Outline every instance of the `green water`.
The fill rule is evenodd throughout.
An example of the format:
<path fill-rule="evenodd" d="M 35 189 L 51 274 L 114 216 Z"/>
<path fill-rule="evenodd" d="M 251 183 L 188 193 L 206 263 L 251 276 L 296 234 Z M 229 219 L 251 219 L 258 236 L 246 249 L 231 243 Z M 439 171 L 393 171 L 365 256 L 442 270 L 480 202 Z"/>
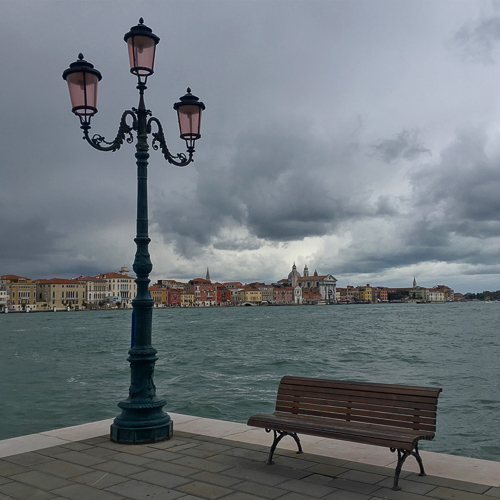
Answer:
<path fill-rule="evenodd" d="M 500 422 L 500 303 L 477 303 L 422 305 L 411 304 L 339 306 L 265 307 L 193 309 L 158 309 L 153 312 L 153 345 L 160 353 L 155 372 L 156 393 L 168 401 L 166 411 L 241 422 L 256 412 L 272 412 L 279 379 L 285 374 L 390 383 L 439 386 L 443 388 L 438 407 L 438 427 L 435 441 L 423 444 L 422 449 L 500 461 L 500 440 L 497 435 Z M 116 404 L 127 397 L 130 374 L 126 359 L 130 341 L 131 311 L 94 311 L 0 315 L 0 439 L 114 417 L 120 412 Z"/>

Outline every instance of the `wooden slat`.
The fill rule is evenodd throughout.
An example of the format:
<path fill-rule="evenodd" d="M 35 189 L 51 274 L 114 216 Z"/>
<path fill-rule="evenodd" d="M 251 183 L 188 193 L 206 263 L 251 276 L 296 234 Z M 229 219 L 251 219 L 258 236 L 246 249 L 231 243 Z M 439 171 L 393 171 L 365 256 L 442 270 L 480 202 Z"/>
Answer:
<path fill-rule="evenodd" d="M 405 415 L 416 415 L 436 419 L 436 410 L 425 410 L 406 407 L 401 407 L 382 405 L 369 404 L 358 402 L 357 401 L 354 408 L 364 409 L 374 411 L 391 411 L 389 412 Z M 285 396 L 281 395 L 277 400 L 277 404 L 284 405 L 292 404 L 301 405 L 317 405 L 321 407 L 345 408 L 349 405 L 343 403 L 329 400 L 301 397 L 297 402 L 297 398 L 293 396 Z"/>
<path fill-rule="evenodd" d="M 318 397 L 322 397 L 327 399 L 337 397 L 340 399 L 350 397 L 391 401 L 414 403 L 431 404 L 438 399 L 435 397 L 429 397 L 418 395 L 413 395 L 392 393 L 386 393 L 379 389 L 379 391 L 364 391 L 360 390 L 352 391 L 342 388 L 329 388 L 317 387 L 281 385 L 279 385 L 278 394 L 299 395 L 314 395 Z"/>
<path fill-rule="evenodd" d="M 330 415 L 334 418 L 341 418 L 346 419 L 347 416 L 375 416 L 380 415 L 381 418 L 385 416 L 396 421 L 409 422 L 433 425 L 435 421 L 435 417 L 429 417 L 412 414 L 404 414 L 398 413 L 384 409 L 365 409 L 341 407 L 336 407 L 320 405 L 304 404 L 297 406 L 292 402 L 281 402 L 276 405 L 276 411 L 290 412 L 294 409 L 298 409 L 299 413 L 302 411 L 306 411 L 313 416 L 316 412 L 319 415 L 324 413 L 326 417 Z"/>
<path fill-rule="evenodd" d="M 397 438 L 406 441 L 410 441 L 419 437 L 431 437 L 435 433 L 427 431 L 418 431 L 407 429 L 389 428 L 379 425 L 354 422 L 341 422 L 319 417 L 297 416 L 293 416 L 277 413 L 270 415 L 263 415 L 270 422 L 274 422 L 279 424 L 292 425 L 314 429 L 320 429 L 326 432 L 351 432 L 357 435 L 370 436 L 380 438 L 389 437 L 393 439 Z"/>
<path fill-rule="evenodd" d="M 285 396 L 290 396 L 298 398 L 305 397 L 336 401 L 356 401 L 375 404 L 393 406 L 418 408 L 432 410 L 437 406 L 436 400 L 419 398 L 407 399 L 399 398 L 393 394 L 387 396 L 380 393 L 376 394 L 380 397 L 371 397 L 362 392 L 350 393 L 346 391 L 335 393 L 316 392 L 310 391 L 306 388 L 297 388 L 291 391 L 280 387 L 278 397 Z"/>
<path fill-rule="evenodd" d="M 276 401 L 276 404 L 291 402 L 298 406 L 305 404 L 318 404 L 326 407 L 330 406 L 340 408 L 360 408 L 387 411 L 399 410 L 404 413 L 413 414 L 419 412 L 425 412 L 429 415 L 436 412 L 438 405 L 424 405 L 420 404 L 416 405 L 409 405 L 405 403 L 399 404 L 397 402 L 389 403 L 387 401 L 375 400 L 369 400 L 362 398 L 358 398 L 354 397 L 350 400 L 334 400 L 326 401 L 319 398 L 307 398 L 304 396 L 299 396 L 287 395 L 287 397 L 279 396 Z"/>
<path fill-rule="evenodd" d="M 437 397 L 442 390 L 441 388 L 387 384 L 383 384 L 364 382 L 347 381 L 327 379 L 321 379 L 306 377 L 284 376 L 281 380 L 280 384 L 296 384 L 304 386 L 318 387 L 342 387 L 351 390 L 364 390 L 368 391 L 373 390 L 377 390 L 384 386 L 384 392 L 394 392 L 400 394 L 414 394 L 427 395 L 430 397 Z"/>
<path fill-rule="evenodd" d="M 299 416 L 304 416 L 308 415 L 313 416 L 328 418 L 332 420 L 371 423 L 392 427 L 401 428 L 406 428 L 418 430 L 435 431 L 435 425 L 412 422 L 407 422 L 395 420 L 388 418 L 388 414 L 378 414 L 376 417 L 373 413 L 366 416 L 361 416 L 353 415 L 349 418 L 345 415 L 338 414 L 334 415 L 324 412 L 314 412 L 302 409 L 296 414 Z M 276 410 L 281 412 L 284 410 L 278 409 Z"/>
<path fill-rule="evenodd" d="M 418 393 L 400 393 L 393 391 L 385 391 L 383 387 L 379 387 L 378 390 L 364 390 L 364 388 L 351 389 L 339 386 L 327 387 L 320 387 L 316 386 L 312 387 L 305 385 L 290 384 L 282 383 L 279 387 L 279 392 L 284 391 L 294 392 L 298 390 L 312 394 L 329 394 L 336 395 L 357 394 L 367 398 L 376 398 L 399 399 L 406 401 L 418 401 L 422 402 L 431 401 L 437 399 L 437 396 Z"/>

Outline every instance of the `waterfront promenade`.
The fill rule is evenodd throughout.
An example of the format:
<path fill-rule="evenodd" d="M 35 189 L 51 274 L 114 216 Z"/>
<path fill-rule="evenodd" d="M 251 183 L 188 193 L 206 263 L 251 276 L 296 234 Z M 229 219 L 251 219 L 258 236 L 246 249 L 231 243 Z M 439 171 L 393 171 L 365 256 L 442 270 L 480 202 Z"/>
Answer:
<path fill-rule="evenodd" d="M 339 500 L 374 500 L 383 498 L 408 500 L 431 499 L 483 500 L 500 497 L 500 462 L 488 461 L 421 451 L 428 476 L 419 478 L 415 461 L 409 457 L 400 478 L 401 491 L 391 491 L 396 457 L 387 449 L 301 435 L 305 454 L 296 456 L 294 440 L 283 439 L 275 455 L 275 466 L 266 466 L 271 437 L 264 430 L 251 428 L 243 424 L 170 413 L 174 423 L 174 435 L 171 440 L 149 445 L 119 445 L 109 441 L 109 427 L 112 419 L 0 441 L 0 500 L 112 500 L 133 499 L 137 500 L 204 499 L 242 500 L 261 499 L 300 500 L 318 499 Z"/>

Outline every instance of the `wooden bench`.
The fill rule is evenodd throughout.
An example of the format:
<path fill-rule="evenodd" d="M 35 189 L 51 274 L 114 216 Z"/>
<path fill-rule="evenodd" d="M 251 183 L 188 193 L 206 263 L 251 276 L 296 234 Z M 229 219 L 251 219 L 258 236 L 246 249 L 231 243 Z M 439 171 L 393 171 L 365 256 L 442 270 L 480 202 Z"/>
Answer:
<path fill-rule="evenodd" d="M 255 414 L 246 422 L 250 426 L 265 428 L 266 432 L 274 431 L 274 440 L 271 447 L 268 461 L 269 465 L 273 464 L 272 458 L 276 448 L 281 439 L 288 435 L 294 438 L 298 446 L 298 453 L 302 453 L 302 448 L 297 433 L 387 447 L 393 452 L 397 450 L 398 460 L 395 472 L 393 490 L 399 490 L 398 481 L 402 466 L 407 457 L 411 455 L 415 457 L 420 467 L 420 477 L 425 475 L 422 461 L 418 449 L 418 440 L 432 440 L 435 434 L 437 401 L 441 388 L 355 382 L 301 377 L 283 376 L 278 389 L 275 412 L 271 414 Z"/>

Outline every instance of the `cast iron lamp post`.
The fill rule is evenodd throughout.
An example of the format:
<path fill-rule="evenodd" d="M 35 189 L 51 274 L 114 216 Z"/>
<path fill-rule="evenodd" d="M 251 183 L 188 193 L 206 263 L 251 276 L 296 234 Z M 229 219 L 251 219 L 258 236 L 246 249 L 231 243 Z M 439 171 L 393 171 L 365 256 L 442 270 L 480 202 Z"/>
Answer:
<path fill-rule="evenodd" d="M 152 267 L 149 252 L 147 188 L 147 171 L 149 154 L 148 135 L 152 134 L 152 149 L 161 151 L 168 162 L 179 167 L 185 166 L 192 162 L 195 141 L 200 138 L 201 111 L 206 108 L 190 90 L 173 106 L 177 112 L 181 138 L 186 141 L 188 157 L 182 153 L 174 156 L 169 152 L 160 121 L 145 107 L 144 96 L 148 76 L 153 74 L 155 50 L 159 40 L 149 27 L 145 26 L 141 17 L 138 25 L 133 27 L 123 38 L 127 42 L 132 75 L 137 75 L 139 95 L 139 106 L 123 112 L 116 138 L 110 143 L 103 136 L 96 134 L 89 136 L 91 117 L 97 113 L 97 87 L 102 75 L 80 54 L 77 61 L 64 71 L 63 77 L 68 83 L 73 112 L 79 117 L 84 137 L 91 146 L 100 151 L 117 151 L 126 139 L 127 144 L 133 142 L 133 130 L 137 135 L 135 155 L 138 175 L 136 252 L 133 269 L 136 274 L 137 294 L 132 303 L 132 344 L 128 359 L 131 369 L 131 382 L 128 398 L 118 404 L 122 411 L 112 424 L 110 434 L 111 440 L 120 443 L 147 443 L 168 439 L 172 434 L 172 422 L 169 415 L 163 411 L 166 401 L 157 397 L 153 377 L 157 351 L 151 345 L 152 318 L 153 302 L 148 291 L 149 277 Z"/>

